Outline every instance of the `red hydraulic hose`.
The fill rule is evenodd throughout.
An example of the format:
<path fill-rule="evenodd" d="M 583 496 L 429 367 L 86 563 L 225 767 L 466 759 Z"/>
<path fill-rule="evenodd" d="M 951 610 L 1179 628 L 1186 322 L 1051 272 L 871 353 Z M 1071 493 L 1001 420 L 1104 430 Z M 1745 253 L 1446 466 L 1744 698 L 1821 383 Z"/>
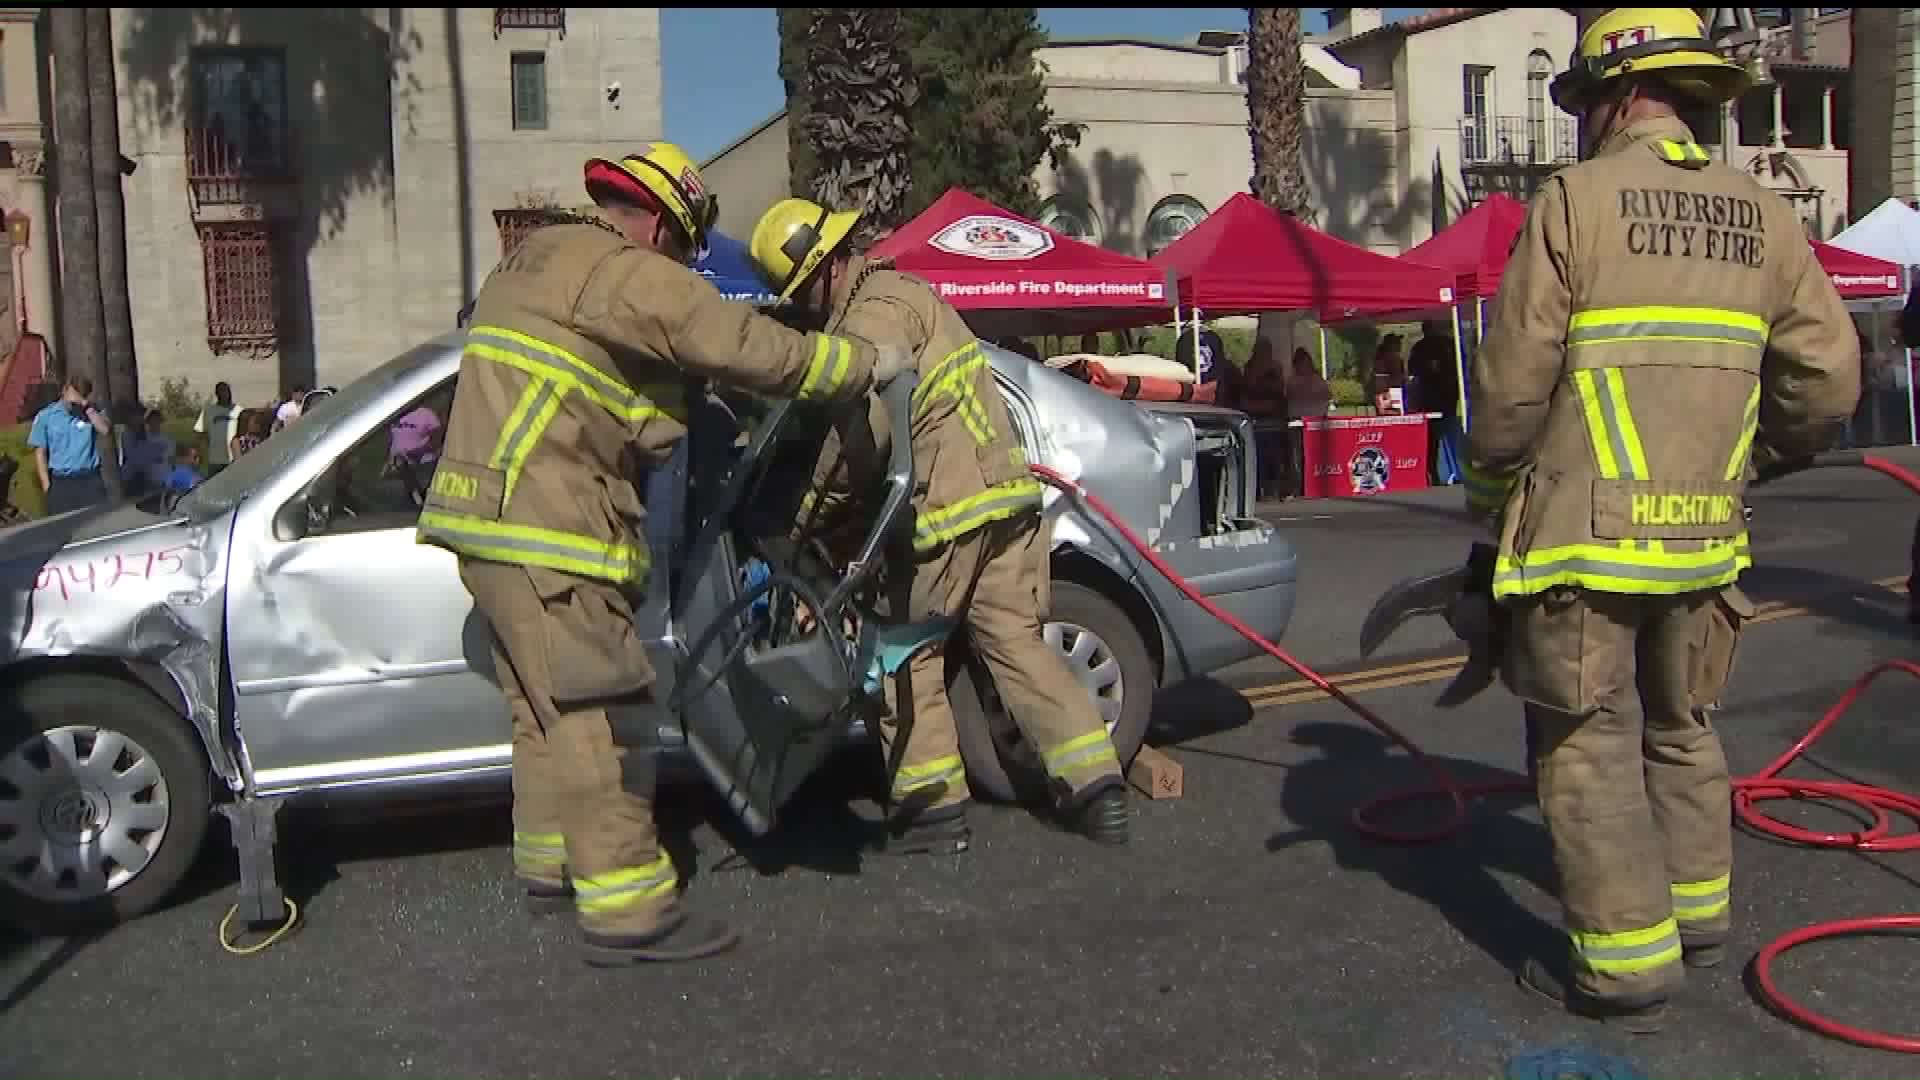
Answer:
<path fill-rule="evenodd" d="M 1778 775 L 1809 749 L 1881 674 L 1897 669 L 1920 678 L 1920 664 L 1891 659 L 1864 674 L 1795 745 L 1754 776 L 1733 780 L 1735 814 L 1756 831 L 1803 844 L 1878 853 L 1920 850 L 1920 834 L 1889 836 L 1893 813 L 1920 823 L 1920 797 L 1862 784 L 1783 779 Z M 1356 808 L 1350 819 L 1360 833 L 1391 843 L 1423 843 L 1451 836 L 1465 824 L 1472 799 L 1489 794 L 1533 792 L 1532 784 L 1522 781 L 1462 785 L 1388 722 L 1280 646 L 1269 641 L 1196 590 L 1176 572 L 1102 500 L 1051 467 L 1031 465 L 1033 475 L 1094 511 L 1186 598 L 1315 686 L 1409 753 L 1434 781 L 1431 786 L 1384 796 Z M 1772 978 L 1771 966 L 1783 953 L 1810 941 L 1893 930 L 1920 930 L 1920 913 L 1841 920 L 1817 924 L 1775 939 L 1757 954 L 1752 968 L 1764 1002 L 1797 1023 L 1831 1037 L 1859 1045 L 1905 1053 L 1920 1053 L 1920 1039 L 1857 1028 L 1823 1017 L 1780 991 Z M 1857 833 L 1820 833 L 1775 820 L 1757 808 L 1759 803 L 1784 798 L 1814 799 L 1851 804 L 1871 817 L 1872 825 Z M 1443 823 L 1425 830 L 1391 830 L 1374 823 L 1374 816 L 1389 805 L 1442 798 L 1450 805 Z M 1805 459 L 1797 466 L 1775 471 L 1772 476 L 1818 467 L 1861 466 L 1889 475 L 1920 495 L 1920 477 L 1879 456 L 1849 452 Z"/>

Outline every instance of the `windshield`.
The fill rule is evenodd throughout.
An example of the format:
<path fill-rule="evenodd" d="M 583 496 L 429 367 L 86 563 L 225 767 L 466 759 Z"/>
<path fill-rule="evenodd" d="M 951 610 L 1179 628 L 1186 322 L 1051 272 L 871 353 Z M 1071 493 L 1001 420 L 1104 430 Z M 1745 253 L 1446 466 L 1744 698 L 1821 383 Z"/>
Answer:
<path fill-rule="evenodd" d="M 317 402 L 295 422 L 268 437 L 255 448 L 235 459 L 229 467 L 195 487 L 176 505 L 176 510 L 199 522 L 229 512 L 255 490 L 328 435 L 344 419 L 356 415 L 426 363 L 443 354 L 443 343 L 433 342 L 409 350 Z"/>

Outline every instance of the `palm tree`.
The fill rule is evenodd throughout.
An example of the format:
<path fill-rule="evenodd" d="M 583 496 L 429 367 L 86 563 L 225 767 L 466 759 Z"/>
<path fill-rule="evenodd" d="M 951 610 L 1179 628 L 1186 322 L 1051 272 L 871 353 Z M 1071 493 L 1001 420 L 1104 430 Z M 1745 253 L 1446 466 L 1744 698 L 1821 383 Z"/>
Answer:
<path fill-rule="evenodd" d="M 912 185 L 910 111 L 916 95 L 912 67 L 901 40 L 900 11 L 890 8 L 855 8 L 847 9 L 813 9 L 804 67 L 809 110 L 799 124 L 815 165 L 811 196 L 826 207 L 863 210 L 856 243 L 863 243 L 901 222 Z"/>
<path fill-rule="evenodd" d="M 811 42 L 815 8 L 777 8 L 779 43 L 778 71 L 784 85 L 788 142 L 789 192 L 797 197 L 811 198 L 814 190 L 815 159 L 807 135 L 812 111 L 810 98 Z"/>
<path fill-rule="evenodd" d="M 50 49 L 55 69 L 54 102 L 55 137 L 53 151 L 59 227 L 60 278 L 70 286 L 61 290 L 62 305 L 60 345 L 54 356 L 61 375 L 84 375 L 105 387 L 103 341 L 105 334 L 100 293 L 89 285 L 99 278 L 99 247 L 91 161 L 92 155 L 86 57 L 85 9 L 58 5 L 49 12 Z"/>
<path fill-rule="evenodd" d="M 1249 8 L 1247 99 L 1254 166 L 1251 187 L 1254 194 L 1273 209 L 1301 219 L 1309 215 L 1310 196 L 1302 160 L 1305 137 L 1305 69 L 1301 58 L 1302 40 L 1300 8 Z"/>
<path fill-rule="evenodd" d="M 108 399 L 117 403 L 137 403 L 140 399 L 128 277 L 125 206 L 122 184 L 124 162 L 120 146 L 117 92 L 110 8 L 85 8 L 92 183 L 97 222 L 99 262 L 98 285 L 104 320 L 104 364 Z"/>

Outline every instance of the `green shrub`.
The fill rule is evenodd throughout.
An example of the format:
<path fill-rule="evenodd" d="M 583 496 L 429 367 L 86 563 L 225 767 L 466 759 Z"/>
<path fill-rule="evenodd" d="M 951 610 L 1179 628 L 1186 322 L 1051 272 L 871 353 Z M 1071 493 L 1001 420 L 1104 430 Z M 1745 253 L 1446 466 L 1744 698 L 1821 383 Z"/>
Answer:
<path fill-rule="evenodd" d="M 1334 404 L 1349 407 L 1370 404 L 1370 398 L 1359 381 L 1355 379 L 1337 376 L 1328 382 Z"/>
<path fill-rule="evenodd" d="M 12 458 L 19 464 L 8 493 L 10 503 L 23 513 L 36 518 L 45 513 L 45 499 L 38 483 L 34 452 L 27 444 L 30 422 L 0 428 L 0 453 Z"/>

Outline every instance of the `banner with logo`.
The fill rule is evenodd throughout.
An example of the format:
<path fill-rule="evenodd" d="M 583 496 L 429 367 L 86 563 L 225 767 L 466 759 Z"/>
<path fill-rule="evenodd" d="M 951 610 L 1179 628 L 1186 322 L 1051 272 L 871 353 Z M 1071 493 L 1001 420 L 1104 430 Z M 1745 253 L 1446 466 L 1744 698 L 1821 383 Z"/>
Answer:
<path fill-rule="evenodd" d="M 1303 419 L 1304 495 L 1309 498 L 1361 497 L 1428 488 L 1426 417 L 1422 415 L 1341 418 L 1311 417 Z"/>

